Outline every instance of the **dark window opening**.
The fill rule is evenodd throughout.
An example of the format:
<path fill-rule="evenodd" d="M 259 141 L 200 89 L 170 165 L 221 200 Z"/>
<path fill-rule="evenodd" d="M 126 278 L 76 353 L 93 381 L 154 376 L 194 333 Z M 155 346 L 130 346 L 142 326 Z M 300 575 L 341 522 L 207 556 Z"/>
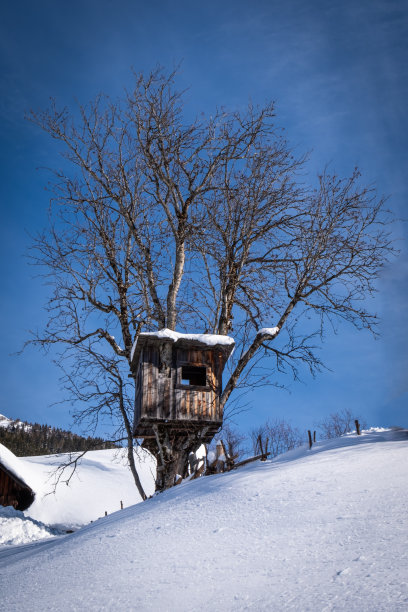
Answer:
<path fill-rule="evenodd" d="M 181 368 L 181 385 L 200 386 L 205 387 L 207 384 L 206 367 L 194 366 L 190 366 L 186 365 Z"/>

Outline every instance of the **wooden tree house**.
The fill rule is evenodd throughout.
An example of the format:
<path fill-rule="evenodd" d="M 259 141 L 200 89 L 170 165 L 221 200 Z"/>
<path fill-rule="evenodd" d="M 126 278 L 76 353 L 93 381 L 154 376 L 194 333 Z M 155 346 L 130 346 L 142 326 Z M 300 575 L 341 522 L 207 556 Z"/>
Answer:
<path fill-rule="evenodd" d="M 172 457 L 184 450 L 194 451 L 204 442 L 209 442 L 222 424 L 223 416 L 219 400 L 222 388 L 222 374 L 226 363 L 234 347 L 234 341 L 231 337 L 200 334 L 181 334 L 165 329 L 158 332 L 140 334 L 132 352 L 132 368 L 136 383 L 134 430 L 134 437 L 143 438 L 143 446 L 152 452 L 159 459 L 158 455 Z M 183 473 L 180 465 L 178 474 Z"/>

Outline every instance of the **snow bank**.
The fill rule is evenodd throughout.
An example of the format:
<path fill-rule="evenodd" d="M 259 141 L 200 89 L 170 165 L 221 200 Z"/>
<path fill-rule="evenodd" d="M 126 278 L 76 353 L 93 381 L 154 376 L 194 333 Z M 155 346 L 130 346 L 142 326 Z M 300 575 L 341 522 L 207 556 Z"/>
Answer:
<path fill-rule="evenodd" d="M 35 492 L 36 488 L 39 484 L 38 478 L 35 470 L 34 470 L 22 459 L 16 456 L 7 448 L 4 445 L 0 444 L 0 463 L 14 475 L 28 486 Z"/>
<path fill-rule="evenodd" d="M 38 521 L 26 516 L 23 512 L 16 510 L 10 506 L 6 507 L 0 506 L 0 545 L 18 545 L 40 540 L 61 535 L 61 531 L 49 527 Z"/>
<path fill-rule="evenodd" d="M 9 611 L 54 610 L 107 610 L 174 611 L 185 612 L 198 609 L 220 610 L 231 612 L 248 610 L 265 611 L 334 610 L 347 612 L 394 611 L 406 609 L 408 601 L 408 569 L 406 511 L 408 504 L 407 467 L 408 461 L 408 431 L 371 431 L 362 436 L 350 435 L 335 441 L 317 443 L 310 451 L 305 447 L 271 461 L 250 464 L 236 471 L 184 483 L 143 503 L 108 516 L 64 538 L 27 546 L 23 549 L 4 549 L 0 554 L 0 587 L 3 608 Z"/>
<path fill-rule="evenodd" d="M 199 342 L 208 346 L 231 346 L 235 344 L 234 338 L 225 335 L 205 334 L 191 334 L 181 333 L 165 328 L 155 332 L 143 332 L 139 335 L 142 337 L 153 337 L 161 339 L 168 339 L 176 342 L 179 340 L 187 340 Z M 131 358 L 132 360 L 137 344 L 137 339 L 132 348 Z"/>

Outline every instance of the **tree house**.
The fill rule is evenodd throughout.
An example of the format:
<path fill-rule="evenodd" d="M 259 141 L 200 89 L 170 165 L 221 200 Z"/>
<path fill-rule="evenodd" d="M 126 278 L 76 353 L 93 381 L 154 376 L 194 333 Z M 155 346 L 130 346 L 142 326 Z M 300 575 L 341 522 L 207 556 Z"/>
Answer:
<path fill-rule="evenodd" d="M 190 434 L 204 442 L 209 442 L 222 424 L 223 415 L 219 400 L 222 388 L 222 374 L 226 363 L 234 347 L 234 340 L 227 336 L 200 334 L 182 334 L 165 329 L 158 332 L 140 334 L 133 348 L 132 355 L 132 368 L 136 382 L 134 436 L 145 439 L 144 446 L 149 447 L 149 439 L 158 439 L 158 431 L 165 432 L 173 438 L 177 435 L 180 440 Z"/>

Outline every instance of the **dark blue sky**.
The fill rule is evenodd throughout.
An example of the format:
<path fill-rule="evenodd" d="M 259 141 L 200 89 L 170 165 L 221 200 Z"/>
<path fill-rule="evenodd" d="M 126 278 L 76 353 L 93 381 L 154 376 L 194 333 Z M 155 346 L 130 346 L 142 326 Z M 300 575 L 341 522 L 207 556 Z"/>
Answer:
<path fill-rule="evenodd" d="M 261 104 L 270 99 L 276 100 L 279 124 L 285 127 L 289 141 L 301 151 L 311 151 L 310 167 L 315 172 L 326 164 L 346 175 L 358 164 L 367 183 L 375 183 L 379 191 L 390 196 L 389 204 L 398 217 L 407 217 L 407 189 L 408 9 L 407 1 L 345 0 L 231 1 L 188 2 L 104 0 L 41 1 L 34 3 L 27 0 L 3 5 L 0 25 L 1 207 L 1 358 L 2 384 L 0 414 L 59 425 L 69 425 L 67 407 L 49 407 L 60 398 L 57 369 L 44 357 L 31 349 L 22 356 L 9 356 L 21 347 L 29 332 L 44 323 L 43 305 L 47 290 L 23 256 L 30 242 L 29 235 L 45 225 L 48 203 L 46 171 L 37 168 L 59 165 L 56 145 L 23 119 L 27 110 L 47 107 L 49 97 L 55 97 L 60 105 L 74 106 L 75 100 L 86 102 L 101 90 L 115 97 L 131 82 L 131 68 L 147 71 L 160 64 L 170 69 L 181 62 L 179 86 L 188 89 L 187 113 L 209 112 L 217 106 L 242 107 L 250 100 Z M 333 410 L 348 408 L 365 417 L 371 425 L 408 425 L 407 290 L 408 272 L 407 225 L 396 223 L 395 234 L 402 252 L 399 260 L 385 270 L 373 308 L 382 318 L 380 341 L 341 325 L 337 336 L 328 336 L 320 356 L 332 371 L 290 386 L 290 393 L 268 389 L 247 395 L 250 410 L 236 418 L 239 426 L 250 428 L 267 417 L 284 416 L 300 427 L 312 427 L 316 420 Z"/>

